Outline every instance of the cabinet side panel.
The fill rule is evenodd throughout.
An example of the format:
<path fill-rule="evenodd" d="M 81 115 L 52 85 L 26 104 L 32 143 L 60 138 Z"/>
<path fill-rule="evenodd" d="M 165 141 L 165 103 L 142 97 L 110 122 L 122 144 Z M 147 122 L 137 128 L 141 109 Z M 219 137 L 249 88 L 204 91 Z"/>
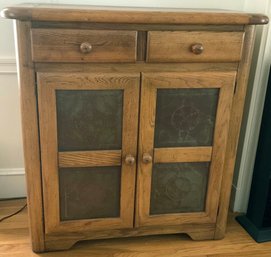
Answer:
<path fill-rule="evenodd" d="M 219 210 L 217 219 L 217 223 L 215 235 L 215 239 L 219 239 L 223 238 L 226 230 L 226 226 L 231 188 L 236 156 L 237 149 L 240 130 L 247 87 L 248 79 L 250 68 L 253 49 L 255 33 L 255 25 L 247 25 L 245 28 L 245 35 L 243 48 L 242 53 L 242 58 L 238 69 L 236 89 L 233 100 L 232 110 L 231 113 L 228 138 L 229 138 L 226 149 L 225 162 L 223 172 L 223 180 L 221 190 Z"/>
<path fill-rule="evenodd" d="M 28 207 L 30 231 L 32 240 L 32 247 L 33 251 L 38 252 L 44 251 L 44 231 L 43 222 L 42 203 L 40 157 L 39 136 L 38 125 L 37 108 L 35 88 L 35 74 L 33 69 L 33 65 L 31 61 L 30 38 L 30 31 L 31 23 L 29 22 L 16 21 L 16 30 L 17 38 L 16 47 L 19 76 L 19 87 L 21 104 L 22 124 L 23 135 L 24 157 L 26 174 Z"/>

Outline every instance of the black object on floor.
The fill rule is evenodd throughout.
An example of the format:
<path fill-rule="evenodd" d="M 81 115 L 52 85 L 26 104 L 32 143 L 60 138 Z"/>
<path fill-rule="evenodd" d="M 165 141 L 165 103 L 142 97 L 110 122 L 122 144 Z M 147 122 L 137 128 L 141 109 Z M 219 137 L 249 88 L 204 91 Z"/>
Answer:
<path fill-rule="evenodd" d="M 270 70 L 268 84 L 265 101 L 263 114 L 260 133 L 256 157 L 254 168 L 252 184 L 249 201 L 248 209 L 247 214 L 242 216 L 238 216 L 236 219 L 257 242 L 262 242 L 271 241 L 271 72 Z"/>

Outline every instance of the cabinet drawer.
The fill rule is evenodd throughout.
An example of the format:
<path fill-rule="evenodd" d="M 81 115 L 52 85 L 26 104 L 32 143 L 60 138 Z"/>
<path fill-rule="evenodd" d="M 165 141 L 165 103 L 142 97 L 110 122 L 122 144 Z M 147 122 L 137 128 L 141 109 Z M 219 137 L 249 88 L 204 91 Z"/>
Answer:
<path fill-rule="evenodd" d="M 147 61 L 150 62 L 236 62 L 240 60 L 244 33 L 242 32 L 219 32 L 197 31 L 190 31 L 168 32 L 170 31 L 160 32 L 152 31 L 148 33 L 148 38 Z"/>
<path fill-rule="evenodd" d="M 136 58 L 136 47 L 137 31 L 127 31 L 95 30 L 84 30 L 62 29 L 31 29 L 32 47 L 32 60 L 38 62 L 135 62 Z"/>

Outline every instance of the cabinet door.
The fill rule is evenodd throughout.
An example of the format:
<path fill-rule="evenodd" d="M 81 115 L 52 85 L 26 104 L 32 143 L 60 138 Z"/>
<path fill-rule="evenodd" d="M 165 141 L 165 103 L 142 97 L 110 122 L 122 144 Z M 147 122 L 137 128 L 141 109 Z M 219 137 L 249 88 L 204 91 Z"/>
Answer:
<path fill-rule="evenodd" d="M 134 199 L 136 165 L 135 161 L 137 150 L 138 105 L 139 97 L 139 74 L 80 74 L 38 73 L 38 93 L 40 124 L 41 149 L 45 228 L 46 233 L 61 232 L 123 228 L 133 227 Z"/>
<path fill-rule="evenodd" d="M 144 73 L 142 79 L 139 142 L 137 197 L 137 210 L 136 222 L 137 226 L 166 225 L 175 225 L 189 223 L 212 223 L 216 221 L 225 152 L 230 114 L 235 78 L 235 72 L 184 72 L 182 73 Z"/>

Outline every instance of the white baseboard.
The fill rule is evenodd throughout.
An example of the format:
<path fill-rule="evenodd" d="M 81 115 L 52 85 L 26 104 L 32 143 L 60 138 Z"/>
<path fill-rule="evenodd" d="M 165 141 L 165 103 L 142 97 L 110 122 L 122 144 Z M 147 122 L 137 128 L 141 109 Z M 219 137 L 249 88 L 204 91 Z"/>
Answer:
<path fill-rule="evenodd" d="M 5 169 L 0 169 L 0 199 L 17 198 L 26 196 L 25 174 L 24 168 L 7 168 Z"/>
<path fill-rule="evenodd" d="M 16 59 L 14 58 L 0 58 L 0 74 L 17 74 L 16 61 Z"/>
<path fill-rule="evenodd" d="M 25 173 L 25 172 L 24 168 L 7 168 L 1 169 L 0 167 L 0 176 L 9 176 L 20 175 L 24 175 Z"/>

